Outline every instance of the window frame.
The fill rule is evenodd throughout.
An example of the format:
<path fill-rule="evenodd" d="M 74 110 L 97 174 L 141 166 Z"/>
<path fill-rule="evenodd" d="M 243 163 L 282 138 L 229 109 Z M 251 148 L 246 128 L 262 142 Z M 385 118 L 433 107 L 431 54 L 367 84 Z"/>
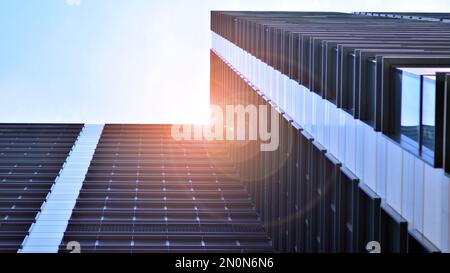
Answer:
<path fill-rule="evenodd" d="M 436 111 L 435 115 L 436 125 L 434 157 L 422 156 L 419 138 L 418 149 L 416 149 L 399 141 L 398 131 L 399 129 L 399 120 L 401 108 L 400 93 L 399 95 L 395 88 L 394 72 L 397 67 L 450 67 L 450 57 L 447 55 L 439 55 L 439 53 L 426 53 L 421 55 L 396 55 L 378 56 L 377 60 L 381 65 L 383 82 L 381 87 L 382 117 L 381 122 L 382 128 L 381 132 L 397 143 L 402 147 L 421 159 L 426 163 L 436 168 L 442 167 L 443 145 L 442 145 L 444 125 L 444 99 L 442 89 L 442 78 L 436 81 Z M 422 95 L 421 97 L 421 106 L 422 104 Z"/>

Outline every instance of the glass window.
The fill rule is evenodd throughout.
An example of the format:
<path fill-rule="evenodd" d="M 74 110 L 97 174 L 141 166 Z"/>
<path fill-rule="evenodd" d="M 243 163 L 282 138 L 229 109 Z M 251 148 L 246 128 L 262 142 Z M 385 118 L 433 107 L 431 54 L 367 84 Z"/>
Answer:
<path fill-rule="evenodd" d="M 347 74 L 345 75 L 343 88 L 342 93 L 343 91 L 343 109 L 350 113 L 350 114 L 354 114 L 355 110 L 354 95 L 354 84 L 356 64 L 356 57 L 354 53 L 350 53 L 347 57 L 346 72 Z"/>
<path fill-rule="evenodd" d="M 435 162 L 436 145 L 436 108 L 437 98 L 436 73 L 450 71 L 450 68 L 397 68 L 396 72 L 396 86 L 395 93 L 397 98 L 399 98 L 400 108 L 400 120 L 399 129 L 395 137 L 396 139 L 400 138 L 400 143 L 423 158 L 427 162 Z"/>
<path fill-rule="evenodd" d="M 420 81 L 420 76 L 405 71 L 401 71 L 401 119 L 400 124 L 401 140 L 411 145 L 416 146 L 419 142 L 420 116 L 420 94 L 421 90 Z M 415 142 L 411 144 L 411 140 Z"/>
<path fill-rule="evenodd" d="M 376 83 L 377 79 L 376 68 L 376 62 L 374 59 L 370 60 L 366 63 L 367 69 L 366 93 L 366 100 L 364 105 L 366 109 L 362 109 L 365 111 L 365 115 L 364 119 L 366 120 L 368 124 L 374 126 L 375 122 L 375 114 L 376 92 Z"/>
<path fill-rule="evenodd" d="M 338 71 L 337 64 L 337 52 L 338 50 L 336 46 L 331 52 L 332 52 L 330 60 L 329 59 L 330 64 L 330 68 L 327 72 L 328 76 L 327 88 L 328 90 L 327 99 L 335 104 L 337 103 L 336 89 L 337 89 L 336 85 L 337 71 Z"/>
<path fill-rule="evenodd" d="M 436 76 L 423 76 L 423 85 L 422 118 L 422 148 L 423 152 L 429 154 L 431 157 L 433 154 L 435 143 L 435 130 L 436 122 L 435 118 L 436 114 Z"/>

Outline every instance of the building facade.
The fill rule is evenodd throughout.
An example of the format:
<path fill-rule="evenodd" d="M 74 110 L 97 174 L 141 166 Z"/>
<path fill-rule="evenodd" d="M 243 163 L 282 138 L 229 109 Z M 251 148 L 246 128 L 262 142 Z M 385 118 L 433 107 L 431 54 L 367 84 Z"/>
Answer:
<path fill-rule="evenodd" d="M 261 149 L 262 139 L 175 140 L 172 125 L 4 124 L 0 124 L 0 252 L 39 253 L 76 252 L 252 252 L 329 253 L 382 252 L 387 253 L 450 252 L 449 201 L 450 146 L 448 121 L 450 117 L 450 32 L 446 14 L 391 13 L 245 12 L 212 11 L 211 16 L 212 43 L 211 54 L 211 104 L 225 109 L 229 106 L 265 106 L 268 112 L 260 112 L 256 122 L 267 120 L 267 128 L 277 128 L 278 148 L 267 151 Z M 221 128 L 235 137 L 239 124 L 232 123 Z M 252 123 L 243 127 L 250 132 Z"/>
<path fill-rule="evenodd" d="M 449 251 L 449 133 L 448 129 L 450 33 L 444 14 L 387 14 L 357 13 L 353 14 L 297 12 L 229 12 L 213 11 L 212 16 L 212 38 L 213 104 L 268 104 L 280 117 L 280 150 L 270 153 L 259 153 L 250 147 L 231 147 L 237 158 L 252 151 L 255 168 L 245 179 L 277 252 L 363 252 L 374 244 L 380 244 L 382 252 Z M 258 178 L 258 170 L 270 168 L 274 170 Z M 248 163 L 236 164 L 245 169 Z"/>

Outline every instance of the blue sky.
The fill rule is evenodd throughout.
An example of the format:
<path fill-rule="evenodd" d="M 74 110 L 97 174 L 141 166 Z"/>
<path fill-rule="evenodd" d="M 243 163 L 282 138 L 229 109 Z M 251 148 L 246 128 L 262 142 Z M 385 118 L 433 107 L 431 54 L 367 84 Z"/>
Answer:
<path fill-rule="evenodd" d="M 255 0 L 80 0 L 80 6 L 69 6 L 65 0 L 0 0 L 0 122 L 71 122 L 94 123 L 199 123 L 207 121 L 209 105 L 209 50 L 210 46 L 209 15 L 211 9 L 258 10 L 316 10 L 349 12 L 360 10 L 383 11 L 450 11 L 450 3 L 446 1 L 410 1 L 376 1 L 281 0 L 275 1 Z"/>

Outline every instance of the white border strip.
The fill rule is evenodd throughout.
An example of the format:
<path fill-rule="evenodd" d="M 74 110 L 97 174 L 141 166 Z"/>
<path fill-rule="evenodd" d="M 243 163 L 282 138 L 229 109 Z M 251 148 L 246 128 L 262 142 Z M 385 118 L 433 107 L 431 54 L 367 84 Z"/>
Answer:
<path fill-rule="evenodd" d="M 450 191 L 449 187 L 450 179 L 446 177 L 443 169 L 434 169 L 415 156 L 404 150 L 397 144 L 379 132 L 375 132 L 372 127 L 357 119 L 334 105 L 250 54 L 212 31 L 212 50 L 218 55 L 225 60 L 245 77 L 258 89 L 279 106 L 322 145 L 346 167 L 352 171 L 361 181 L 372 189 L 409 222 L 409 227 L 415 228 L 442 251 L 449 252 L 449 199 Z"/>

